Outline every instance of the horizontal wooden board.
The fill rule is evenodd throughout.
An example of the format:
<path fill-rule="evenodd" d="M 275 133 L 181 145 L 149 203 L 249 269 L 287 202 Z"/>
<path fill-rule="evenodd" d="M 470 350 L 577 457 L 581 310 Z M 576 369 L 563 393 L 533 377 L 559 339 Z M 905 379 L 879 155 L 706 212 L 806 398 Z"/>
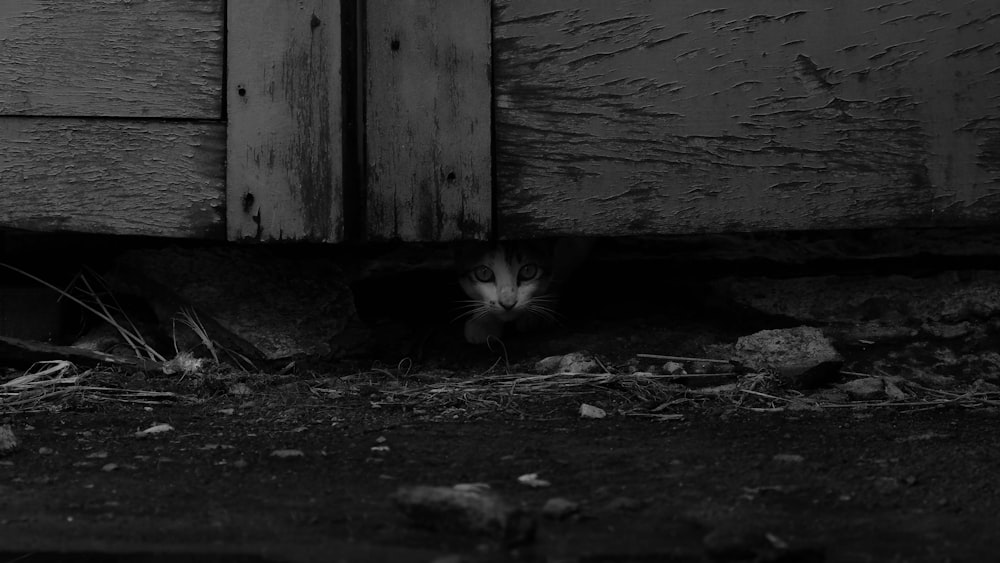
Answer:
<path fill-rule="evenodd" d="M 608 235 L 994 223 L 1000 218 L 1000 5 L 994 2 L 947 3 L 934 0 L 887 2 L 868 0 L 747 0 L 738 2 L 603 0 L 495 0 L 494 18 L 496 153 L 499 230 L 506 237 L 570 233 Z"/>
<path fill-rule="evenodd" d="M 67 116 L 116 116 L 218 119 L 222 118 L 223 44 L 223 0 L 3 0 L 0 4 L 0 102 L 0 115 Z"/>
<path fill-rule="evenodd" d="M 486 238 L 491 230 L 491 177 L 490 0 L 374 0 L 366 2 L 365 84 L 367 179 L 367 235 L 374 239 L 395 238 L 406 240 L 449 240 L 461 238 Z"/>
<path fill-rule="evenodd" d="M 341 81 L 341 34 L 340 1 L 308 0 L 292 4 L 284 0 L 241 0 L 238 5 L 231 2 L 228 17 L 228 235 L 231 240 L 307 240 L 333 242 L 343 239 L 343 115 Z"/>
<path fill-rule="evenodd" d="M 224 238 L 225 126 L 220 123 L 190 123 L 157 121 L 7 117 L 0 119 L 0 227 L 45 231 L 62 231 L 173 237 Z"/>

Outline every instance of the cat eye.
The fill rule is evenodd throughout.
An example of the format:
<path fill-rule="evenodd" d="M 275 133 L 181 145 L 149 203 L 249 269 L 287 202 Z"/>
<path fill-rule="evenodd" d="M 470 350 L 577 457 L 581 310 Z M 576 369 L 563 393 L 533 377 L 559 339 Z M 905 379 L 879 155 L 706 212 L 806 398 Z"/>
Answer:
<path fill-rule="evenodd" d="M 533 264 L 527 264 L 521 267 L 518 274 L 518 281 L 526 281 L 531 280 L 535 278 L 539 275 L 539 269 L 537 265 L 532 263 Z"/>
<path fill-rule="evenodd" d="M 473 275 L 478 282 L 484 283 L 488 283 L 494 281 L 494 273 L 489 267 L 480 265 L 473 269 Z"/>

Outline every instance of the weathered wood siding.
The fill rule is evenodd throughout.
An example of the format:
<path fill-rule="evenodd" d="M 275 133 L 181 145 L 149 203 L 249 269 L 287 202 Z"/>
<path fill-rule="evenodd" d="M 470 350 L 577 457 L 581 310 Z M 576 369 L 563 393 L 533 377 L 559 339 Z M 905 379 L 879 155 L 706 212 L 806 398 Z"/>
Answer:
<path fill-rule="evenodd" d="M 222 119 L 223 1 L 161 0 L 1 0 L 0 5 L 0 115 L 140 117 Z"/>
<path fill-rule="evenodd" d="M 341 41 L 340 1 L 306 0 L 292 4 L 284 0 L 242 0 L 231 3 L 227 20 L 228 32 L 228 233 L 230 239 L 339 241 L 343 236 L 342 136 Z"/>
<path fill-rule="evenodd" d="M 225 128 L 222 121 L 223 1 L 157 0 L 1 0 L 0 5 L 0 226 L 42 231 L 64 231 L 219 239 L 224 236 Z"/>
<path fill-rule="evenodd" d="M 450 240 L 460 238 L 484 238 L 489 234 L 491 210 L 490 0 L 371 0 L 366 3 L 365 83 L 367 176 L 367 235 L 372 238 L 400 238 L 406 240 Z"/>
<path fill-rule="evenodd" d="M 504 237 L 562 233 L 609 235 L 919 225 L 996 223 L 1000 215 L 1000 5 L 995 2 L 843 0 L 742 0 L 737 2 L 604 0 L 495 0 L 494 18 L 496 151 L 499 230 Z"/>
<path fill-rule="evenodd" d="M 223 213 L 225 130 L 223 124 L 162 122 L 127 120 L 6 117 L 0 119 L 0 226 L 42 231 L 66 231 L 199 238 L 220 238 L 224 236 Z"/>

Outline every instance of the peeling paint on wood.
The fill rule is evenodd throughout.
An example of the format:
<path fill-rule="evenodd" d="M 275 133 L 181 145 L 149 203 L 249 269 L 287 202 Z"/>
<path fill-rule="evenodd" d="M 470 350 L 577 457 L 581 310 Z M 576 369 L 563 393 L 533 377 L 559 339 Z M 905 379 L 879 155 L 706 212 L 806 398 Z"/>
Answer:
<path fill-rule="evenodd" d="M 343 238 L 342 187 L 342 146 L 341 39 L 340 2 L 324 0 L 304 0 L 293 5 L 283 0 L 244 0 L 230 4 L 228 21 L 228 234 L 230 239 L 339 241 Z"/>
<path fill-rule="evenodd" d="M 218 119 L 222 117 L 223 24 L 222 13 L 223 1 L 149 0 L 1 0 L 0 13 L 0 115 L 154 117 Z"/>
<path fill-rule="evenodd" d="M 368 177 L 367 200 L 368 237 L 377 238 L 400 238 L 406 240 L 449 240 L 463 238 L 484 238 L 489 235 L 491 210 L 490 27 L 490 0 L 374 0 L 366 3 L 366 109 Z"/>
<path fill-rule="evenodd" d="M 568 233 L 607 235 L 995 223 L 1000 217 L 1000 9 L 996 2 L 949 3 L 931 0 L 901 2 L 754 0 L 707 5 L 702 1 L 496 0 L 494 9 L 495 93 L 499 231 L 505 237 Z"/>
<path fill-rule="evenodd" d="M 0 119 L 0 226 L 37 231 L 64 231 L 172 237 L 223 238 L 225 128 L 222 124 L 119 120 L 7 117 Z"/>

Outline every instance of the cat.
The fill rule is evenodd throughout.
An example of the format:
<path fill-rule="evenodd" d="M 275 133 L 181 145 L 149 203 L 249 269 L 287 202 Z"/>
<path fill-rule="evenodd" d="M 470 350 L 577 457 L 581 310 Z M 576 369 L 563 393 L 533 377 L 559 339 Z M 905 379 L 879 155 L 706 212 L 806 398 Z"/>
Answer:
<path fill-rule="evenodd" d="M 513 324 L 520 333 L 556 321 L 556 303 L 558 290 L 582 263 L 590 252 L 591 240 L 581 238 L 564 238 L 552 241 L 504 241 L 497 243 L 473 243 L 460 248 L 457 258 L 460 273 L 459 282 L 469 300 L 462 302 L 465 312 L 459 317 L 468 317 L 464 327 L 465 341 L 474 344 L 486 343 L 492 338 L 501 339 L 506 325 Z"/>

